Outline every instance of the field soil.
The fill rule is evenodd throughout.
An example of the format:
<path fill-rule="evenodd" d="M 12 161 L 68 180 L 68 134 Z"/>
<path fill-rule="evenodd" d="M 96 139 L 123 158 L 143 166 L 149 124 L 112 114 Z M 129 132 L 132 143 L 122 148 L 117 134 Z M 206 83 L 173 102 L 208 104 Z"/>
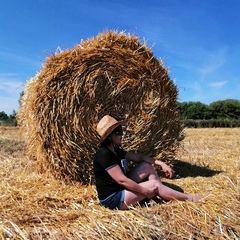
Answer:
<path fill-rule="evenodd" d="M 240 233 L 240 148 L 240 128 L 186 129 L 184 139 L 174 161 L 171 163 L 176 172 L 175 178 L 171 179 L 161 177 L 165 184 L 180 191 L 204 196 L 204 201 L 195 203 L 174 201 L 166 202 L 156 199 L 142 203 L 128 211 L 109 210 L 101 206 L 98 201 L 94 184 L 85 186 L 78 182 L 68 185 L 53 178 L 50 172 L 38 172 L 36 162 L 27 156 L 27 150 L 24 142 L 17 127 L 0 127 L 0 239 L 116 239 L 240 239 Z"/>

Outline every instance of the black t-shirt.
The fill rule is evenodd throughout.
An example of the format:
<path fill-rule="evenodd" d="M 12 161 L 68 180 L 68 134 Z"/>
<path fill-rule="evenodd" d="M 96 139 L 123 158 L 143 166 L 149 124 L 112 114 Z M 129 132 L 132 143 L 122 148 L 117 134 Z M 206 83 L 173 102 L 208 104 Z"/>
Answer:
<path fill-rule="evenodd" d="M 109 169 L 114 166 L 119 165 L 123 172 L 124 174 L 125 172 L 122 162 L 126 163 L 125 156 L 127 152 L 122 149 L 118 147 L 115 148 L 115 153 L 116 151 L 117 155 L 115 154 L 107 148 L 103 147 L 102 147 L 97 150 L 97 151 L 94 157 L 94 162 L 93 162 L 96 185 L 97 190 L 99 199 L 103 200 L 113 193 L 120 191 L 124 189 L 124 186 L 118 183 L 111 177 L 107 171 Z"/>

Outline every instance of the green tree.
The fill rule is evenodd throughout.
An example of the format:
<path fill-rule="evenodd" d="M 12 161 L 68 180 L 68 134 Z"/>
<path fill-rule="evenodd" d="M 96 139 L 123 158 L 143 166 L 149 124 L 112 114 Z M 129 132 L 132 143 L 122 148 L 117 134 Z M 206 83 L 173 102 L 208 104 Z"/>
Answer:
<path fill-rule="evenodd" d="M 0 121 L 4 121 L 8 120 L 8 115 L 3 111 L 1 111 L 0 114 Z"/>
<path fill-rule="evenodd" d="M 185 120 L 188 119 L 192 119 L 196 120 L 201 119 L 210 119 L 211 117 L 211 113 L 209 109 L 208 105 L 202 103 L 198 101 L 199 102 L 188 102 L 178 103 L 181 119 Z"/>
<path fill-rule="evenodd" d="M 24 94 L 24 92 L 23 90 L 20 94 L 20 96 L 18 101 L 19 103 L 20 108 L 21 106 L 21 101 Z"/>
<path fill-rule="evenodd" d="M 211 113 L 214 119 L 240 119 L 240 101 L 238 100 L 230 99 L 226 99 L 228 100 L 224 100 L 216 101 L 210 104 L 209 107 L 211 111 Z"/>

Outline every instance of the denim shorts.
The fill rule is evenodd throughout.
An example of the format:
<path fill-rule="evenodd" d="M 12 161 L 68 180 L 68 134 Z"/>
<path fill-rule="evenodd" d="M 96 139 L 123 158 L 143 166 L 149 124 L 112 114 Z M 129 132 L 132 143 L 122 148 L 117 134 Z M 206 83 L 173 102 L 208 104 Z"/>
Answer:
<path fill-rule="evenodd" d="M 121 207 L 124 202 L 125 190 L 123 190 L 112 194 L 103 200 L 100 200 L 100 203 L 104 206 L 110 209 L 121 209 Z"/>

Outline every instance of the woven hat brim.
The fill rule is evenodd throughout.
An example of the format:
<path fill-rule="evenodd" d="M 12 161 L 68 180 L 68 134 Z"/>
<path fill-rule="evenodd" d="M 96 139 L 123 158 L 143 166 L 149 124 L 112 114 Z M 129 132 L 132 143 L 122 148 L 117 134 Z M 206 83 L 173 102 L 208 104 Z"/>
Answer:
<path fill-rule="evenodd" d="M 111 133 L 115 128 L 121 125 L 123 125 L 129 120 L 125 119 L 123 120 L 118 121 L 116 124 L 115 124 L 110 127 L 104 134 L 100 139 L 100 143 L 102 143 Z"/>

